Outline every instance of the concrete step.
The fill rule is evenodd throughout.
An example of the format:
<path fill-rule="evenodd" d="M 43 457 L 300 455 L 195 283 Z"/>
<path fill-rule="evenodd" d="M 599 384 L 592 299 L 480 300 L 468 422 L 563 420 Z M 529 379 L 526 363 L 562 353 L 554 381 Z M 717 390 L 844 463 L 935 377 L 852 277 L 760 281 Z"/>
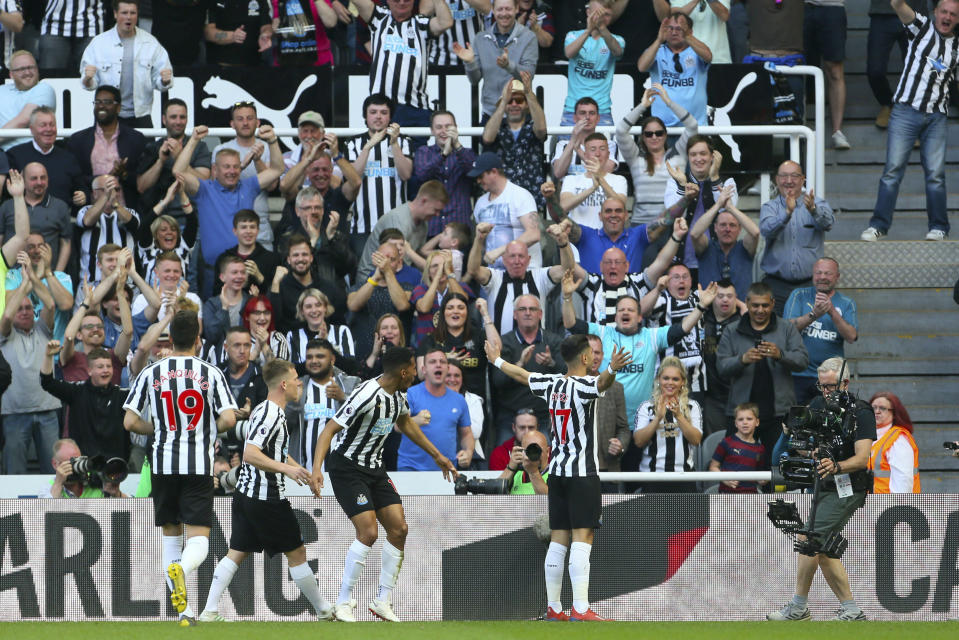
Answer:
<path fill-rule="evenodd" d="M 910 412 L 912 407 L 938 400 L 937 404 L 945 406 L 956 406 L 957 398 L 956 391 L 959 387 L 959 376 L 891 376 L 878 378 L 864 377 L 857 379 L 855 386 L 855 393 L 862 398 L 869 398 L 874 393 L 879 391 L 890 390 L 896 394 Z M 954 413 L 948 422 L 955 422 L 956 418 Z"/>
<path fill-rule="evenodd" d="M 893 374 L 926 376 L 932 373 L 946 375 L 959 376 L 959 357 L 948 357 L 921 359 L 891 358 L 856 358 L 854 367 L 855 375 L 859 378 L 880 376 L 884 377 Z M 859 314 L 859 323 L 861 328 L 867 318 L 867 314 Z M 851 350 L 847 348 L 847 354 L 851 356 Z"/>
<path fill-rule="evenodd" d="M 827 235 L 827 248 L 831 242 L 859 242 L 861 233 L 869 224 L 872 214 L 872 203 L 864 210 L 850 210 L 844 207 L 837 216 L 832 228 Z M 928 218 L 925 211 L 907 211 L 896 211 L 893 225 L 886 236 L 879 242 L 908 241 L 923 241 L 928 229 Z M 840 196 L 837 200 L 845 203 Z M 829 199 L 834 200 L 830 194 Z"/>
<path fill-rule="evenodd" d="M 956 306 L 952 298 L 952 287 L 935 289 L 925 288 L 897 288 L 873 289 L 860 289 L 852 287 L 846 288 L 840 279 L 841 292 L 854 299 L 860 314 L 866 311 L 876 310 L 885 311 L 892 309 L 911 310 L 920 309 L 924 311 L 956 311 Z"/>
<path fill-rule="evenodd" d="M 904 313 L 900 310 L 862 312 L 857 309 L 858 329 L 860 335 L 865 335 L 879 333 L 896 333 L 901 332 L 924 333 L 932 334 L 942 330 L 955 322 L 955 312 L 932 312 L 925 310 L 912 310 L 908 313 Z"/>
<path fill-rule="evenodd" d="M 861 335 L 855 344 L 847 346 L 846 352 L 850 357 L 861 358 L 897 358 L 907 354 L 911 358 L 919 358 L 940 357 L 945 354 L 956 354 L 959 343 L 959 334 L 953 333 L 935 335 L 905 334 L 889 334 L 871 334 Z M 955 386 L 949 392 L 951 401 L 959 386 Z"/>
<path fill-rule="evenodd" d="M 906 242 L 889 241 L 870 243 L 855 240 L 847 242 L 829 242 L 829 255 L 837 259 L 842 268 L 843 283 L 847 286 L 865 288 L 894 287 L 948 287 L 954 284 L 956 275 L 959 270 L 959 241 L 928 242 L 923 240 Z"/>

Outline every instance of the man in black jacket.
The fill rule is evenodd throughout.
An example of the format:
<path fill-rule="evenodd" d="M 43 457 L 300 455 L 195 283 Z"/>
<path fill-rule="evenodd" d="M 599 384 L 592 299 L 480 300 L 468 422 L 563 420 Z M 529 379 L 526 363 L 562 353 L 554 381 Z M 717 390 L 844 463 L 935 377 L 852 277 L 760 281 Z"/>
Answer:
<path fill-rule="evenodd" d="M 60 352 L 62 346 L 58 340 L 48 341 L 40 373 L 40 384 L 44 390 L 62 401 L 70 411 L 70 436 L 87 456 L 103 455 L 107 459 L 114 457 L 128 459 L 130 451 L 130 436 L 123 427 L 124 405 L 129 390 L 111 383 L 113 372 L 113 361 L 110 353 L 102 348 L 91 349 L 86 355 L 90 376 L 85 382 L 70 383 L 55 379 L 52 374 L 54 356 Z"/>
<path fill-rule="evenodd" d="M 250 359 L 252 340 L 250 331 L 242 326 L 233 326 L 226 331 L 225 342 L 226 360 L 221 366 L 239 408 L 235 411 L 237 420 L 235 427 L 227 433 L 221 436 L 224 445 L 230 453 L 241 453 L 246 438 L 247 420 L 252 409 L 267 398 L 268 390 L 258 365 Z"/>

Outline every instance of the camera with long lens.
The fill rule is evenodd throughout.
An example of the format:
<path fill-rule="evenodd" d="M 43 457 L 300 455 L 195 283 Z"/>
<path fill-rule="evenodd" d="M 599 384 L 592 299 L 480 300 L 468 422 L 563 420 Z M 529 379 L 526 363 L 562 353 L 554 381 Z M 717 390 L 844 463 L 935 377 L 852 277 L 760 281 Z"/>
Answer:
<path fill-rule="evenodd" d="M 541 458 L 542 454 L 542 447 L 537 443 L 533 442 L 528 445 L 525 449 L 525 454 L 528 460 L 532 462 L 539 462 Z"/>
<path fill-rule="evenodd" d="M 457 495 L 464 495 L 468 494 L 479 495 L 505 495 L 509 493 L 512 479 L 508 478 L 483 479 L 481 478 L 469 478 L 464 475 L 459 475 L 454 482 L 454 493 Z"/>
<path fill-rule="evenodd" d="M 105 482 L 118 484 L 127 478 L 128 474 L 127 462 L 123 459 L 118 457 L 107 458 L 101 454 L 94 456 L 80 456 L 69 458 L 73 471 L 66 479 L 66 483 L 80 482 L 88 486 L 96 488 L 102 488 Z"/>

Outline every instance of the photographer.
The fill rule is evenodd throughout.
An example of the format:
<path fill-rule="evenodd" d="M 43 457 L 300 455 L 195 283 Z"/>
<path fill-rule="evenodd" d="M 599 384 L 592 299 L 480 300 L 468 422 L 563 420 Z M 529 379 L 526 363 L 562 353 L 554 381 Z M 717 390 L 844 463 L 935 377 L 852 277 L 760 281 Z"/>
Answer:
<path fill-rule="evenodd" d="M 121 492 L 119 483 L 106 481 L 102 483 L 102 488 L 94 487 L 90 481 L 90 476 L 85 477 L 75 472 L 74 461 L 78 458 L 85 458 L 74 440 L 67 438 L 56 441 L 53 447 L 53 456 L 51 464 L 55 472 L 55 477 L 51 484 L 48 492 L 40 497 L 61 498 L 80 498 L 131 497 Z"/>
<path fill-rule="evenodd" d="M 869 474 L 866 470 L 872 444 L 876 436 L 876 425 L 873 413 L 868 404 L 848 393 L 849 371 L 843 358 L 829 358 L 819 366 L 817 387 L 822 395 L 813 399 L 808 406 L 811 412 L 824 411 L 833 415 L 843 415 L 845 437 L 832 457 L 818 457 L 816 469 L 822 482 L 819 495 L 810 510 L 809 519 L 815 518 L 813 530 L 816 541 L 821 543 L 829 536 L 840 532 L 856 510 L 864 505 L 866 494 L 873 484 Z M 809 589 L 818 567 L 841 605 L 833 620 L 866 620 L 865 615 L 853 599 L 846 570 L 840 559 L 821 552 L 814 555 L 798 555 L 795 595 L 783 608 L 766 615 L 768 620 L 789 621 L 808 620 L 810 615 L 807 603 Z"/>
<path fill-rule="evenodd" d="M 533 494 L 542 495 L 548 494 L 548 488 L 546 482 L 548 476 L 549 450 L 546 435 L 533 428 L 525 433 L 521 445 L 513 446 L 512 459 L 521 458 L 521 464 L 514 467 L 512 462 L 504 469 L 499 478 L 504 479 L 512 479 L 509 491 L 510 495 L 529 495 Z M 538 456 L 535 448 L 530 452 L 529 447 L 535 444 L 539 449 Z M 529 458 L 530 453 L 534 459 Z"/>

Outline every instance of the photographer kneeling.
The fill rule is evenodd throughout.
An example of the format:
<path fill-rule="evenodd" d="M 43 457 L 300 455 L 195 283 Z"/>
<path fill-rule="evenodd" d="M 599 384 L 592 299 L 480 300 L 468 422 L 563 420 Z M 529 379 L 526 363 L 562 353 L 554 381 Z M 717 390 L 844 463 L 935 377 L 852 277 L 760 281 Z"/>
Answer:
<path fill-rule="evenodd" d="M 125 464 L 121 459 L 122 471 L 108 476 L 109 471 L 120 471 L 113 468 L 103 469 L 103 456 L 99 456 L 100 460 L 83 456 L 75 441 L 66 437 L 55 442 L 53 448 L 52 466 L 55 471 L 55 475 L 48 492 L 40 497 L 63 498 L 131 497 L 120 491 L 119 484 L 126 476 Z M 107 464 L 119 459 L 113 458 Z"/>
<path fill-rule="evenodd" d="M 817 369 L 818 379 L 817 388 L 822 395 L 813 399 L 808 408 L 811 414 L 842 420 L 843 424 L 841 443 L 834 450 L 831 457 L 816 455 L 817 469 L 821 483 L 818 497 L 810 509 L 809 520 L 813 520 L 813 538 L 810 553 L 822 548 L 831 536 L 838 536 L 855 511 L 864 505 L 866 494 L 873 484 L 870 475 L 866 470 L 872 444 L 876 436 L 875 418 L 870 406 L 848 392 L 849 371 L 843 358 L 834 357 L 826 360 Z M 766 615 L 768 620 L 806 620 L 810 618 L 808 606 L 808 592 L 818 567 L 841 605 L 833 620 L 865 620 L 866 616 L 853 599 L 846 570 L 840 559 L 844 545 L 834 557 L 818 551 L 811 555 L 804 551 L 798 556 L 795 593 L 791 601 L 779 610 Z M 802 537 L 798 546 L 803 546 Z"/>
<path fill-rule="evenodd" d="M 548 475 L 549 449 L 546 437 L 542 432 L 534 429 L 529 431 L 524 435 L 521 445 L 513 447 L 510 463 L 498 478 L 505 479 L 511 479 L 509 493 L 515 495 L 548 494 L 548 488 L 546 482 Z"/>

